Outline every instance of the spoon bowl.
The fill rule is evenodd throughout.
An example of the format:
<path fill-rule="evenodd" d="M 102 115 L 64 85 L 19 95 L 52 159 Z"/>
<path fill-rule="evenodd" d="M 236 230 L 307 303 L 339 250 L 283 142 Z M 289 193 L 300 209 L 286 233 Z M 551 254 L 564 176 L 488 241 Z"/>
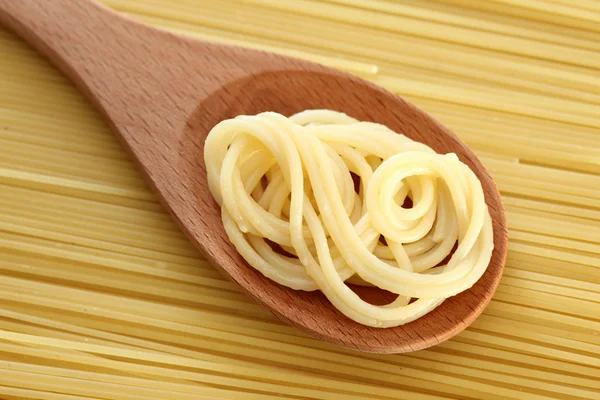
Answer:
<path fill-rule="evenodd" d="M 210 43 L 180 36 L 138 23 L 92 1 L 62 0 L 0 0 L 0 23 L 20 35 L 68 76 L 96 107 L 136 161 L 140 170 L 182 230 L 211 263 L 237 284 L 250 296 L 284 321 L 313 336 L 345 347 L 367 352 L 394 353 L 413 351 L 437 344 L 459 333 L 475 319 L 489 302 L 499 283 L 506 256 L 507 233 L 503 206 L 496 186 L 476 156 L 455 135 L 424 112 L 401 98 L 365 80 L 313 63 L 259 51 Z M 211 128 L 221 121 L 238 115 L 272 111 L 285 115 L 316 108 L 338 110 L 360 120 L 377 122 L 431 147 L 439 153 L 453 152 L 474 171 L 481 182 L 493 222 L 494 248 L 490 265 L 481 279 L 470 289 L 448 299 L 433 311 L 408 324 L 393 328 L 371 328 L 352 321 L 335 309 L 320 292 L 295 291 L 277 284 L 247 265 L 228 240 L 222 225 L 219 207 L 212 198 L 208 189 L 203 155 L 204 141 Z M 376 304 L 390 302 L 390 293 L 368 288 L 355 288 L 361 296 Z"/>

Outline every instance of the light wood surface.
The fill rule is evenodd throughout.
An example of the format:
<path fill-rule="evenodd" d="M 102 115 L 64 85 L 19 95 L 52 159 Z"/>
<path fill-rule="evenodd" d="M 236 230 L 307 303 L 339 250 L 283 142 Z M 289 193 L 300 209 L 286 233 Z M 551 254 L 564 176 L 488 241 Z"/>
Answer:
<path fill-rule="evenodd" d="M 238 284 L 253 298 L 268 308 L 283 320 L 321 339 L 361 351 L 388 353 L 413 351 L 434 345 L 455 335 L 471 323 L 489 302 L 500 280 L 506 256 L 507 236 L 503 206 L 496 186 L 475 155 L 453 134 L 422 111 L 400 98 L 368 82 L 316 64 L 248 49 L 224 46 L 185 38 L 137 23 L 93 2 L 69 0 L 0 0 L 0 22 L 20 35 L 68 76 L 101 112 L 110 126 L 137 161 L 140 169 L 187 236 L 216 267 Z M 226 118 L 269 110 L 289 114 L 311 108 L 327 108 L 343 111 L 356 118 L 382 123 L 443 153 L 454 152 L 473 169 L 481 181 L 494 223 L 494 251 L 490 265 L 484 276 L 472 289 L 447 300 L 438 308 L 417 321 L 397 328 L 379 329 L 359 325 L 338 313 L 320 293 L 298 292 L 275 284 L 248 266 L 229 243 L 222 227 L 219 210 L 208 191 L 202 154 L 204 138 L 212 126 Z M 379 293 L 365 293 L 377 303 L 384 296 Z"/>

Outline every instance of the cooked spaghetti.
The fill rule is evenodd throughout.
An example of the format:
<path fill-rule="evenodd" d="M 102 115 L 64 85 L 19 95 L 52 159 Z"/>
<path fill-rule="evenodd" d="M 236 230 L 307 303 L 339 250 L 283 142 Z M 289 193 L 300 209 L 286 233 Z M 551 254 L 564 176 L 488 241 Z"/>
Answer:
<path fill-rule="evenodd" d="M 481 185 L 475 174 L 452 153 L 443 155 L 380 124 L 358 121 L 342 113 L 326 110 L 309 110 L 288 118 L 272 112 L 251 116 L 242 116 L 219 123 L 208 135 L 205 146 L 205 159 L 211 192 L 222 208 L 222 220 L 229 239 L 249 264 L 274 281 L 294 289 L 322 291 L 336 308 L 355 321 L 369 326 L 384 327 L 398 326 L 420 317 L 435 308 L 446 298 L 470 288 L 485 272 L 493 249 L 492 225 Z M 384 306 L 373 305 L 363 300 L 345 284 L 346 280 L 357 277 L 362 282 L 398 294 L 396 300 Z M 457 247 L 447 263 L 439 265 L 452 251 L 457 242 Z M 409 200 L 413 207 L 402 206 Z"/>

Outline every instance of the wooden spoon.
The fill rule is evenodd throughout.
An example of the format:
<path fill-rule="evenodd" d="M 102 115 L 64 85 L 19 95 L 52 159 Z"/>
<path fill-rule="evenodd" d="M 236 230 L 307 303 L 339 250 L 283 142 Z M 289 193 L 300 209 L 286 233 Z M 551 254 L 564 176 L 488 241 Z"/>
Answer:
<path fill-rule="evenodd" d="M 288 323 L 318 338 L 350 348 L 368 352 L 393 353 L 413 351 L 434 345 L 459 333 L 477 317 L 490 300 L 500 280 L 506 255 L 507 235 L 503 205 L 495 184 L 474 154 L 452 133 L 424 112 L 402 99 L 366 81 L 317 64 L 263 52 L 194 40 L 140 24 L 94 2 L 78 0 L 0 0 L 0 22 L 21 36 L 69 77 L 97 108 L 136 160 L 143 174 L 189 238 L 213 264 L 257 301 Z M 447 300 L 434 311 L 411 323 L 396 328 L 376 329 L 355 323 L 336 311 L 321 293 L 295 291 L 272 282 L 247 265 L 229 242 L 222 226 L 219 209 L 208 191 L 203 156 L 203 144 L 208 131 L 219 121 L 242 114 L 254 114 L 264 111 L 274 111 L 287 115 L 314 107 L 339 110 L 361 120 L 379 122 L 414 139 L 425 143 L 440 153 L 454 152 L 473 169 L 481 181 L 493 220 L 495 249 L 488 270 L 473 288 Z M 387 294 L 363 288 L 360 294 L 376 303 L 386 302 Z"/>

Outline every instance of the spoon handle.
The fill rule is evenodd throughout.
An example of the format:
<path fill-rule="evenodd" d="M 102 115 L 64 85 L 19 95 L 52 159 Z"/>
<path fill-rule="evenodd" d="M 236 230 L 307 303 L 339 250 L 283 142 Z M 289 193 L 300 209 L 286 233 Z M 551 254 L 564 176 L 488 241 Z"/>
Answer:
<path fill-rule="evenodd" d="M 113 91 L 123 90 L 123 83 L 131 79 L 132 71 L 136 70 L 136 60 L 130 57 L 137 36 L 142 33 L 140 29 L 130 30 L 131 23 L 109 9 L 94 1 L 68 0 L 0 0 L 0 23 L 19 35 L 41 54 L 48 58 L 54 65 L 66 75 L 95 103 L 103 108 L 107 106 L 107 100 L 114 100 Z"/>
<path fill-rule="evenodd" d="M 211 79 L 202 79 L 202 75 L 224 64 L 217 59 L 227 53 L 226 47 L 189 39 L 139 23 L 108 8 L 94 0 L 0 0 L 0 24 L 14 31 L 66 75 L 103 115 L 110 126 L 145 169 L 150 165 L 171 156 L 163 143 L 174 143 L 187 118 L 203 97 L 220 87 L 224 82 L 211 74 Z M 157 149 L 163 149 L 160 156 L 155 155 Z"/>
<path fill-rule="evenodd" d="M 0 24 L 13 30 L 60 69 L 90 100 L 103 115 L 111 128 L 122 140 L 146 171 L 152 163 L 164 161 L 169 165 L 178 152 L 170 146 L 177 143 L 189 117 L 199 104 L 217 90 L 237 79 L 280 65 L 287 66 L 290 62 L 270 54 L 191 39 L 139 23 L 112 10 L 93 0 L 0 0 Z"/>
<path fill-rule="evenodd" d="M 165 38 L 170 39 L 170 35 L 121 16 L 112 10 L 93 0 L 0 0 L 0 23 L 15 32 L 66 75 L 103 115 L 111 127 L 138 159 L 143 158 L 144 147 L 138 143 L 152 139 L 148 127 L 144 126 L 147 114 L 156 114 L 152 99 L 161 95 L 166 88 L 161 87 L 160 69 L 152 66 L 165 45 Z M 162 129 L 161 133 L 168 139 L 169 132 Z M 145 164 L 148 160 L 140 160 Z"/>

